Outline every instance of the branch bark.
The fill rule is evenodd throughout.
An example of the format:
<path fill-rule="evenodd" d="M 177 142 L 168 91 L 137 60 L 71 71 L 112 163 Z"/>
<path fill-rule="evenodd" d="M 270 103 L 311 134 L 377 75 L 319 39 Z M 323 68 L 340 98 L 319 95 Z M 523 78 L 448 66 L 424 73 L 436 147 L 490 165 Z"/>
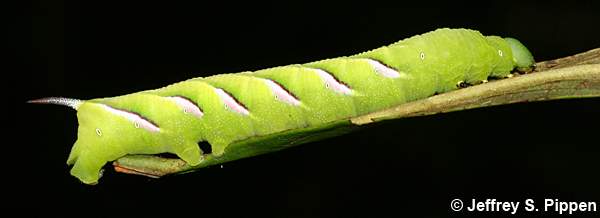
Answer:
<path fill-rule="evenodd" d="M 535 71 L 525 74 L 517 74 L 511 78 L 503 79 L 469 87 L 458 90 L 437 95 L 424 99 L 404 104 L 391 108 L 356 117 L 350 119 L 351 123 L 357 125 L 363 125 L 378 121 L 384 120 L 427 115 L 483 107 L 523 102 L 541 101 L 558 99 L 600 97 L 600 47 L 586 52 L 562 58 L 536 63 Z M 158 177 L 169 174 L 184 172 L 192 168 L 180 159 L 172 159 L 149 155 L 128 155 L 113 162 L 115 171 L 152 177 Z M 217 161 L 212 156 L 205 161 Z"/>

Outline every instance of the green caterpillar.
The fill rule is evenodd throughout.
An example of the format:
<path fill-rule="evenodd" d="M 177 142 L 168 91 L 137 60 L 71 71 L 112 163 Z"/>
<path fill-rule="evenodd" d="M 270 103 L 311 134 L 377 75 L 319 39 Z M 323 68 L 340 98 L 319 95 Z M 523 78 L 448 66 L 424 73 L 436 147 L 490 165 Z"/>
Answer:
<path fill-rule="evenodd" d="M 71 174 L 87 184 L 96 184 L 101 175 L 101 168 L 108 162 L 129 154 L 148 154 L 173 153 L 192 166 L 197 166 L 210 155 L 218 157 L 227 152 L 236 152 L 239 158 L 258 154 L 254 147 L 227 147 L 233 143 L 263 136 L 272 136 L 269 144 L 283 144 L 295 137 L 286 137 L 286 134 L 310 134 L 310 130 L 334 122 L 457 89 L 461 83 L 476 84 L 486 81 L 490 77 L 507 77 L 512 70 L 527 71 L 533 66 L 533 58 L 528 49 L 515 39 L 481 35 L 478 31 L 463 29 L 449 29 L 445 28 L 405 39 L 393 44 L 355 55 L 301 64 L 291 65 L 250 72 L 217 75 L 203 78 L 195 78 L 161 88 L 117 97 L 85 100 L 52 97 L 35 100 L 29 102 L 65 105 L 76 109 L 79 125 L 77 138 L 66 163 L 72 165 Z M 198 147 L 198 142 L 209 142 L 212 153 L 205 153 Z"/>

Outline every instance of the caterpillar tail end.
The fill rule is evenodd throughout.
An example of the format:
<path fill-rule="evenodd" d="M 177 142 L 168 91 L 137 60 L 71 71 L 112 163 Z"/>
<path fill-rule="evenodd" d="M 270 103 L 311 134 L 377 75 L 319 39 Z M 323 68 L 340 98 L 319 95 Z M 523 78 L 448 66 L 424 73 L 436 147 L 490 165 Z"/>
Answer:
<path fill-rule="evenodd" d="M 517 70 L 521 72 L 528 72 L 532 70 L 533 70 L 533 66 L 535 62 L 533 57 L 531 53 L 521 42 L 516 39 L 508 37 L 503 39 L 510 45 L 512 51 L 513 57 L 513 61 L 515 65 Z"/>
<path fill-rule="evenodd" d="M 68 98 L 62 97 L 48 97 L 44 98 L 30 100 L 25 103 L 42 104 L 50 104 L 66 106 L 72 108 L 76 110 L 78 110 L 79 107 L 84 101 L 77 99 Z"/>

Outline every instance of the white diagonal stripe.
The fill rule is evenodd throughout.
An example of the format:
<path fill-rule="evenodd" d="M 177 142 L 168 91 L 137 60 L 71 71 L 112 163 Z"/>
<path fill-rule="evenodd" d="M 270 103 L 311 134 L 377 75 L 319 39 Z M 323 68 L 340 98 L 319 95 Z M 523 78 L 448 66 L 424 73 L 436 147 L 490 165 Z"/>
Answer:
<path fill-rule="evenodd" d="M 297 106 L 300 105 L 301 102 L 282 87 L 280 85 L 269 79 L 263 79 L 265 82 L 269 87 L 275 96 L 277 96 L 277 99 L 286 103 Z"/>
<path fill-rule="evenodd" d="M 370 59 L 367 59 L 367 60 L 372 67 L 374 68 L 377 73 L 385 77 L 390 78 L 396 78 L 400 77 L 400 73 L 397 71 L 383 64 L 378 61 Z"/>
<path fill-rule="evenodd" d="M 172 96 L 167 98 L 173 101 L 180 107 L 183 109 L 184 113 L 189 113 L 199 118 L 200 118 L 204 115 L 200 108 L 194 103 L 189 100 L 189 99 L 179 96 Z"/>
<path fill-rule="evenodd" d="M 154 124 L 137 114 L 119 109 L 114 108 L 107 105 L 101 104 L 104 108 L 106 110 L 114 114 L 125 118 L 133 122 L 136 127 L 140 127 L 147 130 L 151 132 L 159 132 L 160 128 Z"/>
<path fill-rule="evenodd" d="M 325 71 L 321 69 L 314 69 L 317 73 L 323 80 L 326 86 L 330 89 L 334 91 L 345 95 L 349 95 L 352 94 L 352 90 L 350 88 L 343 84 L 337 81 L 332 75 Z"/>
<path fill-rule="evenodd" d="M 241 105 L 231 96 L 223 90 L 219 88 L 215 88 L 215 91 L 219 96 L 223 102 L 227 107 L 228 108 L 233 111 L 244 115 L 249 115 L 250 113 L 245 107 Z"/>

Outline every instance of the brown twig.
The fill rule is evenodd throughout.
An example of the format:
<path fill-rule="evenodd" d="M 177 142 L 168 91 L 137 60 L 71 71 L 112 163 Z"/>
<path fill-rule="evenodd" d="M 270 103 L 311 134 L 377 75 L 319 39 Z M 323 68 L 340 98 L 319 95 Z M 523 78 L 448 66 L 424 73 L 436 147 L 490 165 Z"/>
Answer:
<path fill-rule="evenodd" d="M 557 69 L 579 65 L 594 64 L 600 64 L 600 48 L 596 48 L 589 51 L 562 58 L 554 59 L 555 60 L 544 61 L 536 63 L 535 72 L 547 71 L 553 69 Z"/>

